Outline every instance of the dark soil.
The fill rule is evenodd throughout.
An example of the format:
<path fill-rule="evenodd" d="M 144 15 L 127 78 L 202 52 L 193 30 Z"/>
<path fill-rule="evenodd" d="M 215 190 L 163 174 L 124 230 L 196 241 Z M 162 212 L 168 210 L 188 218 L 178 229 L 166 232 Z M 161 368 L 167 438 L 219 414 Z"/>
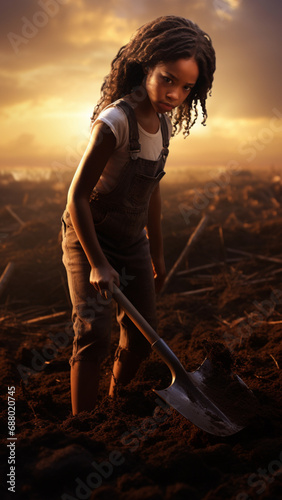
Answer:
<path fill-rule="evenodd" d="M 113 401 L 107 395 L 114 353 L 118 342 L 118 327 L 113 323 L 111 355 L 104 361 L 98 407 L 73 418 L 70 405 L 69 363 L 72 347 L 71 311 L 60 247 L 60 217 L 64 207 L 69 179 L 59 184 L 56 179 L 41 183 L 4 181 L 0 183 L 0 210 L 1 274 L 11 260 L 16 266 L 7 288 L 1 295 L 0 328 L 2 407 L 1 498 L 19 498 L 23 500 L 66 500 L 81 499 L 102 500 L 218 500 L 281 499 L 282 473 L 281 395 L 282 267 L 282 181 L 250 175 L 234 178 L 230 184 L 216 192 L 203 211 L 210 216 L 209 223 L 181 269 L 191 272 L 175 276 L 165 294 L 158 297 L 159 334 L 175 353 L 187 371 L 194 372 L 207 357 L 212 363 L 209 388 L 210 396 L 245 427 L 234 435 L 222 437 L 209 434 L 193 424 L 174 409 L 167 407 L 151 389 L 164 389 L 170 385 L 171 377 L 168 369 L 155 352 L 141 366 L 135 379 L 127 387 L 119 389 L 117 399 Z M 183 215 L 193 203 L 194 189 L 204 193 L 205 178 L 182 185 L 163 184 L 163 229 L 167 270 L 171 268 L 203 215 L 202 209 L 188 222 Z M 15 464 L 16 468 L 16 494 L 8 491 L 9 456 L 13 458 L 8 439 L 8 394 L 16 416 Z M 7 211 L 4 206 L 8 204 L 27 225 L 21 226 Z M 186 295 L 182 293 L 206 288 L 210 290 Z M 209 264 L 214 266 L 192 272 L 193 268 Z M 57 313 L 62 313 L 46 320 L 32 320 Z M 249 389 L 237 382 L 239 376 Z M 238 254 L 234 250 L 247 252 L 251 255 Z M 278 261 L 264 260 L 256 255 L 270 259 Z"/>

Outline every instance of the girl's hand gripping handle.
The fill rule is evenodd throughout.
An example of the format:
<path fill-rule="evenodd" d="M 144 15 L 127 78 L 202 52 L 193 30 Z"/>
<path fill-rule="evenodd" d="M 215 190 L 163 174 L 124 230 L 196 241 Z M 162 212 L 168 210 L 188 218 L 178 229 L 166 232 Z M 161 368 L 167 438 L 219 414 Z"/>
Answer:
<path fill-rule="evenodd" d="M 97 267 L 92 267 L 90 274 L 90 282 L 94 287 L 103 297 L 108 298 L 112 296 L 113 291 L 114 283 L 118 286 L 120 286 L 119 275 L 112 266 L 108 263 L 104 263 L 104 264 Z"/>

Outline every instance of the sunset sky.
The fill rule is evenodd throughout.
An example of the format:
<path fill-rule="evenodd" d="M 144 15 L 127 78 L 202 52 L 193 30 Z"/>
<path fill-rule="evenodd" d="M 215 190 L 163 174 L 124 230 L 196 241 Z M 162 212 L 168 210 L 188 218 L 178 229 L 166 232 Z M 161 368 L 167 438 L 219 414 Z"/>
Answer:
<path fill-rule="evenodd" d="M 1 4 L 1 76 L 0 80 L 1 118 L 1 167 L 60 168 L 75 169 L 86 145 L 91 114 L 99 95 L 101 84 L 110 67 L 110 63 L 121 45 L 125 44 L 137 28 L 146 22 L 162 15 L 172 14 L 190 18 L 210 35 L 217 54 L 217 67 L 212 95 L 208 100 L 208 118 L 206 127 L 200 126 L 200 118 L 187 140 L 181 134 L 171 141 L 169 165 L 172 170 L 200 167 L 224 167 L 231 161 L 236 161 L 244 168 L 281 168 L 282 108 L 281 77 L 282 67 L 281 46 L 282 4 L 281 0 L 88 0 L 15 0 Z"/>

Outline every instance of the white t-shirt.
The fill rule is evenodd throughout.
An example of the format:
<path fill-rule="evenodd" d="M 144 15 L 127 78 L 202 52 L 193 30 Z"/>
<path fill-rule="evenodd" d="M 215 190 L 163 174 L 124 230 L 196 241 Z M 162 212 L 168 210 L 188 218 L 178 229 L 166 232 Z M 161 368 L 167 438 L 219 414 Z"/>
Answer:
<path fill-rule="evenodd" d="M 107 163 L 96 185 L 97 192 L 109 192 L 115 187 L 123 167 L 129 158 L 129 129 L 128 120 L 126 115 L 121 107 L 106 107 L 99 115 L 98 120 L 102 121 L 109 126 L 116 139 L 116 143 L 114 151 Z M 161 127 L 161 123 L 157 133 L 153 134 L 147 132 L 138 123 L 139 139 L 141 150 L 138 156 L 142 158 L 155 161 L 159 158 L 163 145 Z M 169 117 L 165 115 L 168 124 L 169 140 L 172 132 L 172 126 Z"/>

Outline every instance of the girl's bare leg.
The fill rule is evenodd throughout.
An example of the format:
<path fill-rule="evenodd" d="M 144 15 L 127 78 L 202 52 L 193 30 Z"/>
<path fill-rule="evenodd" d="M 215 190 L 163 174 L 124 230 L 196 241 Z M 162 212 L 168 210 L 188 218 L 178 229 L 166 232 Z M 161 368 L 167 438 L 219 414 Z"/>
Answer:
<path fill-rule="evenodd" d="M 142 360 L 142 359 L 138 357 L 129 351 L 125 349 L 120 349 L 118 348 L 117 352 L 116 359 L 113 366 L 113 373 L 111 379 L 109 393 L 110 397 L 114 397 L 116 393 L 117 385 L 125 386 L 132 380 L 136 373 Z"/>
<path fill-rule="evenodd" d="M 83 411 L 89 411 L 93 410 L 96 404 L 99 385 L 100 369 L 100 365 L 101 364 L 83 360 L 85 361 L 75 361 L 71 367 L 71 392 L 72 412 L 74 416 Z"/>

